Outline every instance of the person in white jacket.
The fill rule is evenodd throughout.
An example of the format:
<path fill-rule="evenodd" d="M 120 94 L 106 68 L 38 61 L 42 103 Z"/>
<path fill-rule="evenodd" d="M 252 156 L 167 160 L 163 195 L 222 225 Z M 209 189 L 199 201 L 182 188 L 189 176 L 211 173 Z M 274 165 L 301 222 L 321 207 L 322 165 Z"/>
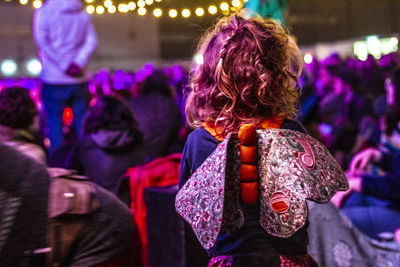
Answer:
<path fill-rule="evenodd" d="M 34 17 L 33 28 L 34 35 L 42 65 L 41 79 L 43 84 L 42 91 L 42 98 L 45 109 L 47 113 L 50 144 L 50 152 L 52 153 L 63 144 L 63 138 L 64 140 L 62 119 L 63 109 L 67 106 L 71 107 L 74 115 L 74 127 L 77 134 L 79 134 L 82 128 L 83 120 L 84 115 L 88 107 L 90 96 L 84 71 L 90 57 L 97 47 L 97 38 L 95 30 L 91 22 L 90 17 L 85 11 L 81 1 L 77 0 L 48 0 L 41 8 L 37 10 Z"/>

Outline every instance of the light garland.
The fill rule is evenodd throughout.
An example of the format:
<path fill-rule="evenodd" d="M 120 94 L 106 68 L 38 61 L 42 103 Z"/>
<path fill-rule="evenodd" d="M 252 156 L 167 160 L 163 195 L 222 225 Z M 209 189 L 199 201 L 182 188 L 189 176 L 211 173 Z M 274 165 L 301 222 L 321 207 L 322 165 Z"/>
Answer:
<path fill-rule="evenodd" d="M 154 17 L 159 18 L 163 16 L 167 16 L 170 18 L 176 18 L 180 17 L 186 19 L 192 16 L 201 17 L 207 14 L 213 16 L 219 13 L 226 15 L 237 10 L 241 9 L 248 0 L 230 0 L 230 2 L 217 0 L 212 4 L 208 5 L 207 7 L 197 6 L 191 9 L 189 8 L 180 8 L 180 9 L 171 7 L 166 10 L 158 6 L 159 7 L 152 8 L 150 12 L 147 12 L 150 6 L 162 2 L 162 0 L 141 0 L 131 1 L 127 0 L 127 2 L 115 4 L 112 0 L 106 0 L 102 1 L 94 0 L 85 0 L 86 4 L 85 10 L 89 14 L 96 14 L 100 15 L 106 13 L 113 14 L 117 12 L 122 13 L 130 13 L 134 10 L 138 15 L 143 16 L 147 14 L 152 14 Z M 19 0 L 20 5 L 26 5 L 30 2 L 35 9 L 42 7 L 43 0 Z"/>

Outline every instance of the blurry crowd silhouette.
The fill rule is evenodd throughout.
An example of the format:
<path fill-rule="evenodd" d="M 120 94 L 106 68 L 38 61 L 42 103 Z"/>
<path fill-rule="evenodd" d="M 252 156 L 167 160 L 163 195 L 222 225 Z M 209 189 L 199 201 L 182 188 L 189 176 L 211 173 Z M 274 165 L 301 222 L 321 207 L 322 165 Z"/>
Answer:
<path fill-rule="evenodd" d="M 77 132 L 72 123 L 74 115 L 68 106 L 63 106 L 63 141 L 61 146 L 51 150 L 52 143 L 48 138 L 48 125 L 41 95 L 41 81 L 33 79 L 0 80 L 0 141 L 5 145 L 21 152 L 43 166 L 71 169 L 111 193 L 127 204 L 133 214 L 143 207 L 134 203 L 137 198 L 144 197 L 137 188 L 160 185 L 150 173 L 155 171 L 169 181 L 164 185 L 177 183 L 177 177 L 165 178 L 166 174 L 179 170 L 179 157 L 184 145 L 186 136 L 191 131 L 185 125 L 183 106 L 188 73 L 184 65 L 175 65 L 158 68 L 149 63 L 139 70 L 122 70 L 110 71 L 105 69 L 91 75 L 88 84 L 90 95 L 90 104 L 83 121 L 82 133 Z M 376 61 L 371 55 L 366 61 L 351 58 L 341 59 L 336 53 L 325 59 L 306 64 L 299 83 L 300 97 L 298 119 L 306 128 L 310 134 L 324 143 L 347 173 L 351 187 L 350 191 L 336 197 L 333 202 L 348 216 L 356 227 L 369 237 L 379 240 L 396 240 L 396 231 L 400 226 L 400 200 L 398 194 L 400 187 L 400 174 L 397 167 L 400 163 L 400 55 L 389 54 Z M 147 258 L 140 253 L 147 248 L 143 243 L 134 245 L 141 261 L 146 264 Z M 132 176 L 143 176 L 145 172 L 147 176 L 145 183 L 143 178 L 137 179 L 136 188 L 132 182 Z M 119 258 L 108 266 L 123 266 Z M 167 166 L 161 159 L 178 164 Z M 143 218 L 135 219 L 135 223 L 140 225 Z M 106 260 L 117 257 L 115 253 Z"/>

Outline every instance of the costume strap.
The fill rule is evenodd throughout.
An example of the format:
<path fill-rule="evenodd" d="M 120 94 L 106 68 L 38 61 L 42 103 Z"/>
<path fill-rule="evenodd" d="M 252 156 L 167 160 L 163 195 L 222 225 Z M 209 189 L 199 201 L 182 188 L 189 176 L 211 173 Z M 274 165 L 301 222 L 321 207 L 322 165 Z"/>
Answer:
<path fill-rule="evenodd" d="M 216 139 L 221 142 L 227 137 L 223 133 L 222 128 L 218 126 L 216 127 L 214 122 L 203 122 L 202 127 L 208 132 Z M 267 117 L 261 124 L 257 125 L 256 124 L 256 128 L 271 129 L 276 129 L 280 128 L 284 120 L 284 118 L 278 117 Z"/>
<path fill-rule="evenodd" d="M 256 146 L 257 142 L 257 136 L 256 129 L 260 128 L 267 129 L 273 129 L 280 128 L 284 119 L 276 117 L 268 117 L 258 125 L 251 123 L 242 125 L 238 132 L 238 138 L 240 142 L 240 153 L 242 162 L 240 168 L 241 194 L 242 201 L 247 204 L 255 204 L 258 199 L 258 192 L 259 184 L 258 186 L 257 157 L 257 150 Z M 222 142 L 225 138 L 221 127 L 216 127 L 213 122 L 203 123 L 203 126 L 213 137 Z"/>

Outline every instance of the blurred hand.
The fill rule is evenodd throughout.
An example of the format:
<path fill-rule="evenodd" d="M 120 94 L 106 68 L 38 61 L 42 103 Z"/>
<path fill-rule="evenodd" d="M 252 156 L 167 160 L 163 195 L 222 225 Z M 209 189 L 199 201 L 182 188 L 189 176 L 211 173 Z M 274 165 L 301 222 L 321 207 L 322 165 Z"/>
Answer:
<path fill-rule="evenodd" d="M 342 205 L 345 199 L 350 195 L 352 191 L 350 187 L 350 189 L 346 191 L 340 191 L 336 192 L 334 196 L 332 197 L 330 201 L 337 207 L 340 208 Z"/>
<path fill-rule="evenodd" d="M 82 70 L 79 66 L 74 63 L 71 63 L 68 68 L 66 72 L 66 74 L 67 74 L 74 77 L 79 77 L 83 76 L 83 74 Z"/>
<path fill-rule="evenodd" d="M 372 148 L 368 148 L 356 154 L 353 158 L 350 163 L 348 172 L 347 172 L 349 176 L 358 176 L 366 171 L 366 168 L 369 163 L 378 161 L 382 158 L 382 154 L 378 149 Z"/>

